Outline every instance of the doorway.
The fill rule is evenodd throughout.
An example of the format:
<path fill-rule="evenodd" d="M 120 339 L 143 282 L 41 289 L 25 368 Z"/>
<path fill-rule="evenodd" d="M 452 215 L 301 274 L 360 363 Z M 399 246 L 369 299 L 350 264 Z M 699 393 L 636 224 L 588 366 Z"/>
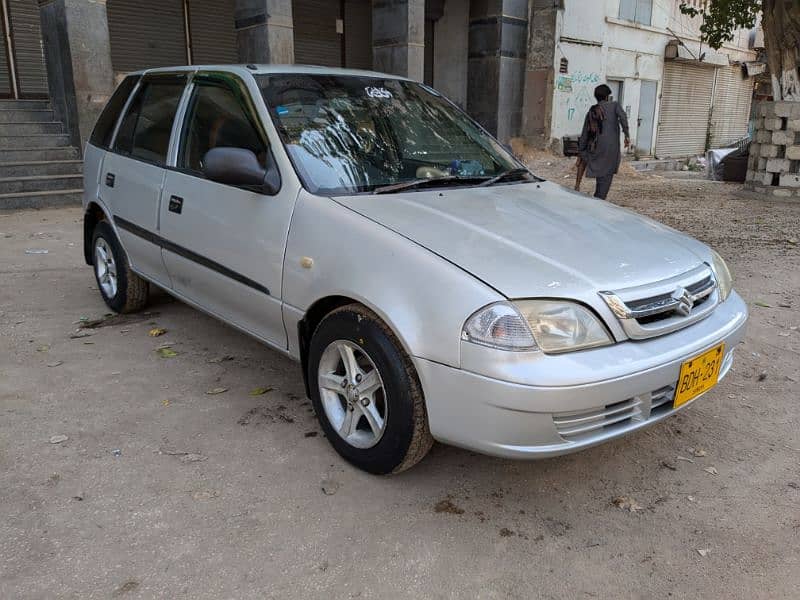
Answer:
<path fill-rule="evenodd" d="M 636 153 L 640 156 L 649 156 L 652 154 L 654 123 L 657 95 L 657 81 L 641 80 L 639 107 L 637 123 L 636 146 Z"/>
<path fill-rule="evenodd" d="M 29 0 L 0 0 L 0 25 L 3 33 L 0 51 L 0 98 L 26 99 L 35 98 L 47 98 L 49 94 L 46 69 L 44 61 L 38 4 Z"/>

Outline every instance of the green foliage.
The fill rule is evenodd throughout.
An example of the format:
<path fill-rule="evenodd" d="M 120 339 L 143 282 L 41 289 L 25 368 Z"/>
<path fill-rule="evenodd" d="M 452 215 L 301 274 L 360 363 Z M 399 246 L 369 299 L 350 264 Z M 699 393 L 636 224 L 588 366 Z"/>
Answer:
<path fill-rule="evenodd" d="M 743 28 L 751 28 L 755 25 L 756 19 L 762 8 L 762 0 L 709 0 L 698 8 L 686 2 L 681 2 L 680 9 L 682 13 L 693 17 L 700 16 L 703 22 L 700 28 L 703 40 L 712 48 L 719 49 L 724 43 L 732 40 L 735 30 Z"/>

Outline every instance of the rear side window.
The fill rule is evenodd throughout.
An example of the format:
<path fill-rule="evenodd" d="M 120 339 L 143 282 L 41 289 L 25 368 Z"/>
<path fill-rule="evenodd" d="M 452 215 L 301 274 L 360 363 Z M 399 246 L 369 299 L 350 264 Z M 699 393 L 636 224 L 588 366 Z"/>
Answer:
<path fill-rule="evenodd" d="M 140 75 L 133 75 L 125 78 L 115 91 L 99 117 L 90 138 L 90 143 L 99 148 L 108 148 L 111 142 L 111 138 L 113 134 L 115 126 L 127 100 L 140 78 Z"/>
<path fill-rule="evenodd" d="M 153 163 L 165 163 L 173 122 L 186 81 L 184 77 L 161 76 L 144 81 L 121 123 L 115 143 L 114 151 Z"/>

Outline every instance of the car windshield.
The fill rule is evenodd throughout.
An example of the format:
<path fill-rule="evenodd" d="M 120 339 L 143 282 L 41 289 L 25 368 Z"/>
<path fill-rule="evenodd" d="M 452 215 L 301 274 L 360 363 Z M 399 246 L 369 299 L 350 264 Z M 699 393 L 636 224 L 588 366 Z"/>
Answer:
<path fill-rule="evenodd" d="M 474 121 L 435 91 L 421 84 L 394 79 L 373 77 L 306 74 L 257 75 L 258 82 L 271 115 L 289 155 L 306 188 L 313 193 L 339 195 L 376 191 L 387 192 L 430 183 L 441 185 L 477 185 L 521 166 L 499 143 L 481 129 Z"/>

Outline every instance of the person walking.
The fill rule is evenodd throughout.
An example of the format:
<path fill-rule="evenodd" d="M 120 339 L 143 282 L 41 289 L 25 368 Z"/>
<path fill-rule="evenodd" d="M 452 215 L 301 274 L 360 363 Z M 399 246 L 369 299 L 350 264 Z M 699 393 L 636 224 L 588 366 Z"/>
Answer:
<path fill-rule="evenodd" d="M 617 172 L 621 161 L 620 140 L 620 127 L 624 135 L 624 143 L 626 148 L 630 146 L 629 129 L 627 115 L 619 103 L 611 100 L 611 90 L 607 85 L 603 84 L 596 87 L 594 93 L 597 103 L 588 110 L 579 142 L 578 173 L 585 167 L 585 176 L 596 179 L 595 198 L 606 199 L 614 176 Z"/>

